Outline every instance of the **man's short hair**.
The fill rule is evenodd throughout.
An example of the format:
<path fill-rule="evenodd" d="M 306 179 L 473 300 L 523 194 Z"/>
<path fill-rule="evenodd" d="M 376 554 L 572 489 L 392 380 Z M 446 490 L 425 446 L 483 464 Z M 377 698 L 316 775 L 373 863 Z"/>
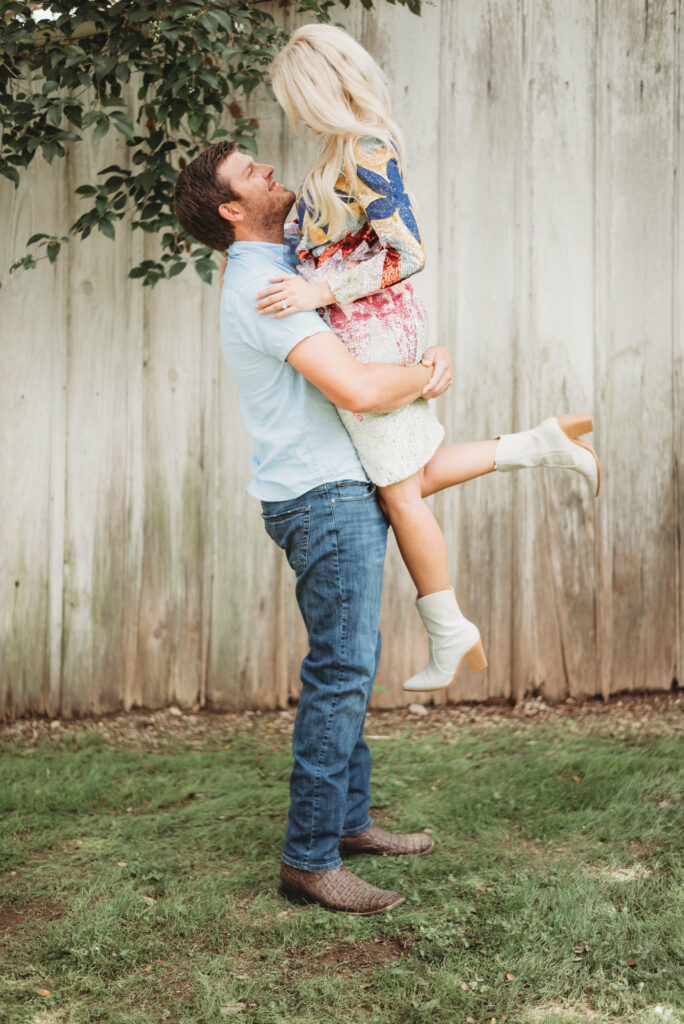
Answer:
<path fill-rule="evenodd" d="M 174 197 L 175 212 L 184 230 L 199 242 L 213 249 L 224 251 L 234 242 L 234 231 L 231 223 L 220 216 L 217 208 L 223 203 L 237 200 L 238 196 L 225 181 L 221 182 L 217 179 L 217 167 L 237 149 L 232 141 L 223 140 L 210 146 L 181 170 L 175 186 Z"/>

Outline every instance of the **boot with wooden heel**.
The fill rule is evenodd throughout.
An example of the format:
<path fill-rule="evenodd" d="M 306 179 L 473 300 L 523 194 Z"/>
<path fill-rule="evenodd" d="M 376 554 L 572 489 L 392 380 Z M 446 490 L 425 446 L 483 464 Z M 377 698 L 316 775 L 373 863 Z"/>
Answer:
<path fill-rule="evenodd" d="M 500 435 L 494 457 L 496 470 L 503 472 L 526 468 L 549 467 L 568 469 L 578 472 L 588 480 L 593 496 L 598 496 L 600 485 L 600 468 L 597 453 L 582 435 L 593 431 L 592 417 L 587 413 L 578 414 L 566 414 L 544 420 L 540 425 L 529 430 L 507 435 Z"/>
<path fill-rule="evenodd" d="M 432 692 L 444 689 L 451 685 L 464 658 L 474 673 L 488 667 L 479 631 L 476 625 L 465 618 L 458 605 L 453 588 L 446 590 L 423 596 L 417 600 L 416 606 L 429 637 L 430 658 L 427 667 L 404 684 L 403 689 L 412 692 Z"/>

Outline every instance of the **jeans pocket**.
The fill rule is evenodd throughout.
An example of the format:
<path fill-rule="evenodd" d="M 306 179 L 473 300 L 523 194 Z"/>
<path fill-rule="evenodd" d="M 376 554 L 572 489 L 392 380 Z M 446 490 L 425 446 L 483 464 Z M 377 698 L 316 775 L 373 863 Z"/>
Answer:
<path fill-rule="evenodd" d="M 295 573 L 299 574 L 306 569 L 308 561 L 308 548 L 310 524 L 310 506 L 304 506 L 272 515 L 262 514 L 266 531 L 271 538 L 279 547 L 285 551 L 288 562 Z"/>
<path fill-rule="evenodd" d="M 376 485 L 370 482 L 351 481 L 347 482 L 344 481 L 337 484 L 337 488 L 335 498 L 335 502 L 341 502 L 360 501 L 370 499 L 374 497 L 376 492 Z"/>

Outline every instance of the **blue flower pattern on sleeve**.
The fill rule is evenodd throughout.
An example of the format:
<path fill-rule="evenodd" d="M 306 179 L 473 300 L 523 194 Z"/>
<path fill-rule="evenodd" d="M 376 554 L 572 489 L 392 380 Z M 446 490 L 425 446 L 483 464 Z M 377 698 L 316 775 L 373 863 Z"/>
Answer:
<path fill-rule="evenodd" d="M 386 165 L 387 179 L 360 164 L 357 165 L 357 176 L 366 185 L 383 198 L 371 202 L 367 207 L 366 212 L 370 221 L 391 218 L 396 210 L 417 241 L 421 242 L 419 229 L 412 211 L 411 203 L 405 189 L 403 179 L 396 159 L 392 158 Z"/>
<path fill-rule="evenodd" d="M 422 269 L 425 259 L 420 230 L 404 185 L 400 157 L 395 143 L 373 136 L 366 136 L 357 140 L 354 146 L 355 165 L 350 169 L 341 167 L 335 190 L 346 206 L 345 230 L 334 238 L 330 236 L 328 225 L 317 224 L 310 197 L 302 189 L 297 199 L 297 211 L 301 236 L 298 252 L 301 272 L 306 276 L 312 261 L 319 281 L 323 277 L 329 284 L 338 305 L 343 306 L 397 284 Z"/>

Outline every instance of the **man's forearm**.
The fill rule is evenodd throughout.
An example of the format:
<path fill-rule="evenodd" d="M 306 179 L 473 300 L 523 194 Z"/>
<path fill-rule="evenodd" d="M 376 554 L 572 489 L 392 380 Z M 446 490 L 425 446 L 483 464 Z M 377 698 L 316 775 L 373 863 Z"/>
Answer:
<path fill-rule="evenodd" d="M 363 374 L 363 385 L 353 412 L 388 412 L 402 407 L 420 397 L 432 374 L 432 367 L 420 363 L 412 367 L 407 367 L 378 363 L 360 364 Z"/>

